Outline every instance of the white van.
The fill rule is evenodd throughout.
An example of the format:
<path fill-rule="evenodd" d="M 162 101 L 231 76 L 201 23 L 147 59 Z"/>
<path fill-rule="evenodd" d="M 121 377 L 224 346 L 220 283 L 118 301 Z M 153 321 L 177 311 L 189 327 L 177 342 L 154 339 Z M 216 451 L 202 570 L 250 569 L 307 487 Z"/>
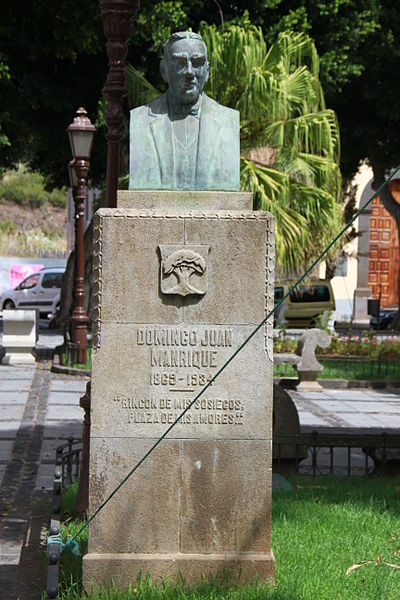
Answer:
<path fill-rule="evenodd" d="M 18 285 L 13 289 L 5 290 L 0 297 L 0 310 L 21 309 L 35 309 L 39 311 L 41 316 L 54 316 L 60 300 L 60 296 L 62 279 L 65 269 L 64 267 L 61 268 L 45 268 L 28 276 Z"/>
<path fill-rule="evenodd" d="M 289 327 L 294 328 L 300 328 L 311 327 L 315 325 L 315 319 L 326 311 L 335 311 L 335 303 L 333 290 L 329 280 L 312 280 L 309 285 L 301 284 L 286 298 L 285 303 L 288 307 L 284 315 Z M 275 305 L 281 300 L 295 282 L 276 282 L 274 298 Z"/>

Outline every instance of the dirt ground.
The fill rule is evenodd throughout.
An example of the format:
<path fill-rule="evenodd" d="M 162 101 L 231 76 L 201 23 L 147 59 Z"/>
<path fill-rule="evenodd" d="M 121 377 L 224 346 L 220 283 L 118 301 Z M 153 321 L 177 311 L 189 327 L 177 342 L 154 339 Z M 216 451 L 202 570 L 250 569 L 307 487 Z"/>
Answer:
<path fill-rule="evenodd" d="M 37 209 L 33 209 L 28 206 L 22 206 L 9 201 L 5 203 L 0 203 L 0 221 L 13 221 L 17 226 L 19 230 L 27 230 L 39 228 L 43 231 L 50 230 L 63 235 L 64 231 L 64 225 L 66 221 L 66 208 L 58 208 L 48 204 Z"/>

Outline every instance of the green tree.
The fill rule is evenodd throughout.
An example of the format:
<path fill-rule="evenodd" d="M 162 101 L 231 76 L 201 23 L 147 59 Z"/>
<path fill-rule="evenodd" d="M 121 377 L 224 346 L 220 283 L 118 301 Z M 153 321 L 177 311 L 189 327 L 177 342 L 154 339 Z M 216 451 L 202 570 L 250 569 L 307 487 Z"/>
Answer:
<path fill-rule="evenodd" d="M 323 93 L 318 78 L 319 65 L 317 53 L 311 39 L 304 34 L 282 33 L 268 50 L 261 30 L 247 22 L 246 28 L 231 24 L 222 32 L 214 26 L 202 24 L 201 31 L 209 51 L 210 75 L 205 91 L 220 103 L 239 110 L 241 115 L 241 189 L 253 191 L 256 208 L 270 211 L 276 219 L 276 254 L 279 268 L 286 272 L 300 269 L 310 262 L 337 232 L 342 223 L 340 206 L 341 180 L 339 166 L 339 134 L 337 120 L 333 111 L 325 108 Z M 130 65 L 127 70 L 127 84 L 131 105 L 136 106 L 156 96 L 158 90 Z"/>
<path fill-rule="evenodd" d="M 341 166 L 346 178 L 351 179 L 361 160 L 367 160 L 373 169 L 375 187 L 380 186 L 389 172 L 400 164 L 400 85 L 396 75 L 400 58 L 400 14 L 397 6 L 390 0 L 360 0 L 356 3 L 345 0 L 338 0 L 334 2 L 303 0 L 299 2 L 285 2 L 285 16 L 278 15 L 281 5 L 271 9 L 268 16 L 276 16 L 275 28 L 288 26 L 288 19 L 291 18 L 293 27 L 309 31 L 321 54 L 322 81 L 330 103 L 337 113 L 341 128 L 342 152 Z M 382 203 L 394 219 L 400 237 L 400 207 L 387 186 L 380 195 Z M 397 284 L 400 308 L 400 272 L 399 268 Z M 400 311 L 394 326 L 400 327 Z"/>
<path fill-rule="evenodd" d="M 85 106 L 92 121 L 96 120 L 102 88 L 105 82 L 108 62 L 98 0 L 64 0 L 60 2 L 15 0 L 3 3 L 0 24 L 0 168 L 11 167 L 21 161 L 28 163 L 31 168 L 45 174 L 48 183 L 64 185 L 67 179 L 66 165 L 71 156 L 66 130 L 79 106 Z M 138 22 L 134 27 L 130 48 L 131 61 L 151 74 L 162 39 L 175 29 L 190 26 L 187 13 L 192 5 L 202 6 L 198 0 L 188 2 L 159 0 L 143 0 Z M 106 149 L 105 128 L 96 135 L 92 155 L 90 176 L 98 181 L 105 178 Z"/>

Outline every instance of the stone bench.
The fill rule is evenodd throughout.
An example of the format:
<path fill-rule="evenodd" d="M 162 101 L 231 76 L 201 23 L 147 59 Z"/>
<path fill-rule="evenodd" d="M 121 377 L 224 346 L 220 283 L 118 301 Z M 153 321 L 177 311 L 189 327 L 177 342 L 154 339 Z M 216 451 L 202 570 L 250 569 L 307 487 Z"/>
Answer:
<path fill-rule="evenodd" d="M 274 363 L 278 365 L 282 364 L 297 365 L 301 358 L 301 357 L 295 354 L 291 353 L 274 353 Z"/>
<path fill-rule="evenodd" d="M 2 364 L 35 364 L 34 351 L 37 339 L 37 316 L 35 310 L 3 310 L 3 346 L 6 351 L 6 355 L 2 360 Z"/>

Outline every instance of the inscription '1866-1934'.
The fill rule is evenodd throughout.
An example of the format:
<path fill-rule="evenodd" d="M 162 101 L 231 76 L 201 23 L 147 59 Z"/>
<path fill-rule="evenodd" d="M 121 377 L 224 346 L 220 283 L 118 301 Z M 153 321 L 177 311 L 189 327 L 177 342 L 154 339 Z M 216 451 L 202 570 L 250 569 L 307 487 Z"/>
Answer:
<path fill-rule="evenodd" d="M 119 394 L 114 397 L 114 405 L 127 417 L 130 424 L 172 424 L 190 404 L 195 396 L 195 392 L 208 384 L 217 370 L 223 363 L 226 353 L 234 344 L 233 329 L 224 327 L 195 327 L 185 328 L 160 326 L 138 327 L 134 340 L 137 354 L 148 373 L 149 392 L 143 392 L 143 397 Z M 243 425 L 244 405 L 240 399 L 222 398 L 199 398 L 178 422 L 183 425 Z"/>
<path fill-rule="evenodd" d="M 198 386 L 203 386 L 212 378 L 212 374 L 221 363 L 218 354 L 219 350 L 233 346 L 233 330 L 229 328 L 204 328 L 200 329 L 190 328 L 149 327 L 138 329 L 136 333 L 136 344 L 138 348 L 148 348 L 148 353 L 150 373 L 150 386 L 169 386 L 172 391 L 176 391 L 179 386 L 188 386 L 192 388 Z"/>

